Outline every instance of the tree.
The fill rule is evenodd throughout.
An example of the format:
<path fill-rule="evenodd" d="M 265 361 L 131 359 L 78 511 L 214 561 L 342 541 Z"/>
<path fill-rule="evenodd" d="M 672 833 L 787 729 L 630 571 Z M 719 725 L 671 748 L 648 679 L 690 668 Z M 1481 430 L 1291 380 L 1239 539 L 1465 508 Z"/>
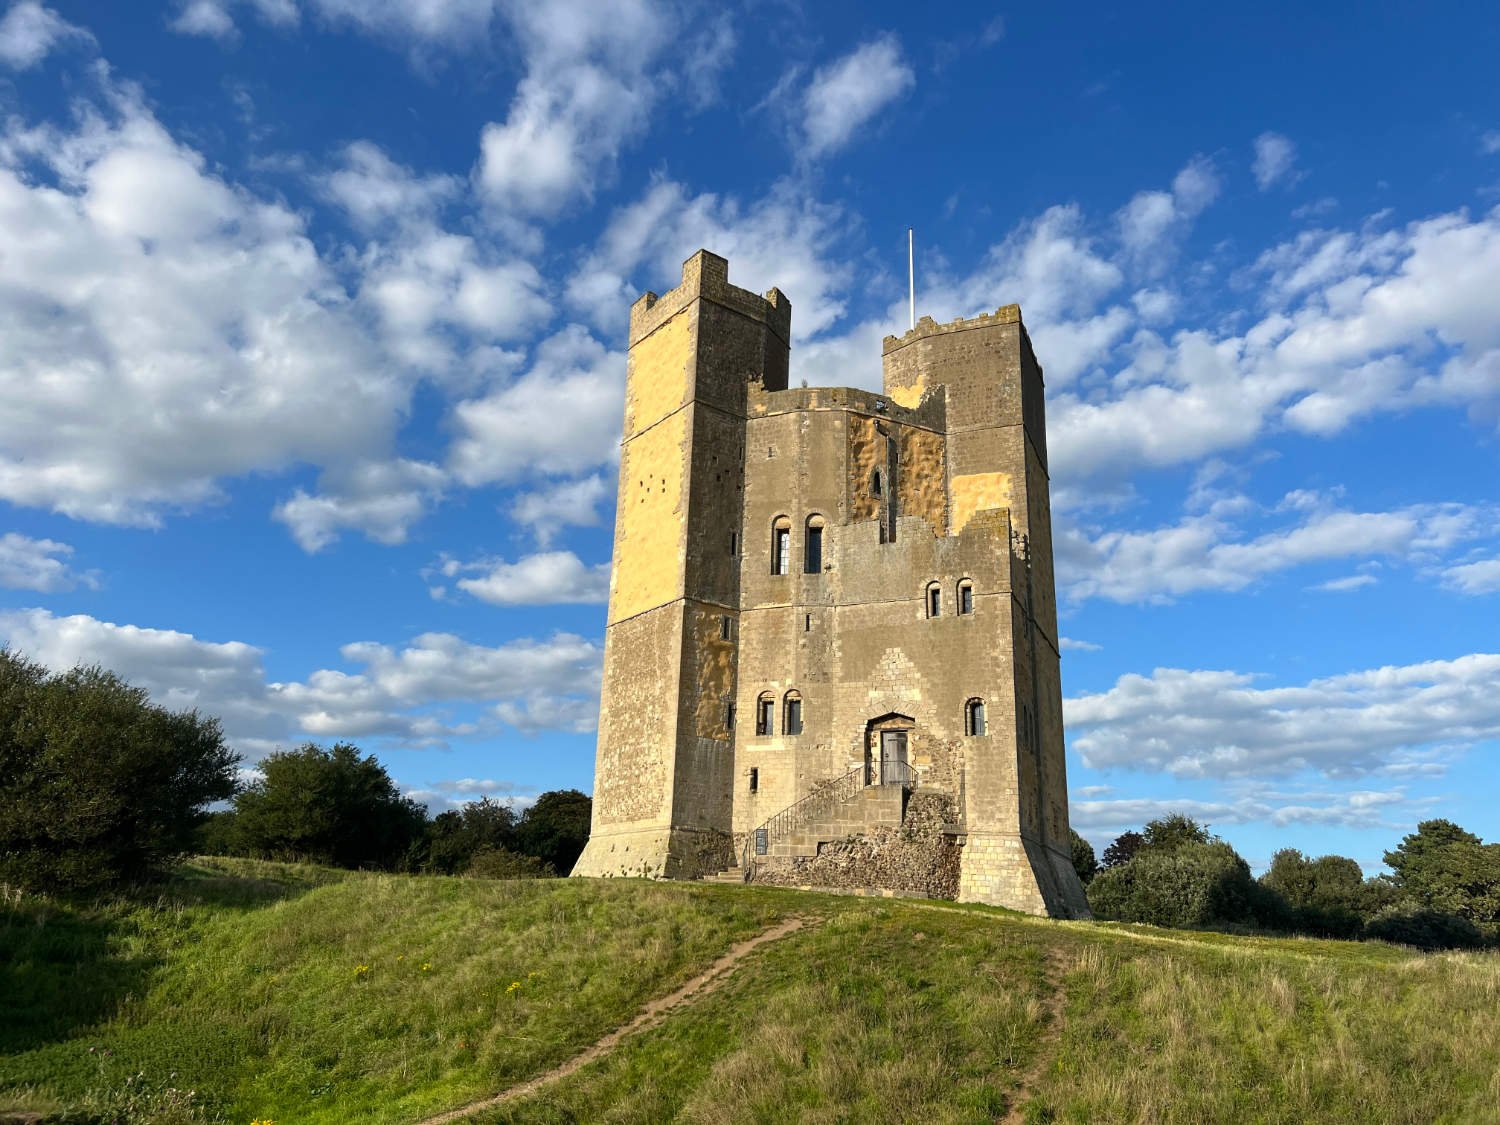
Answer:
<path fill-rule="evenodd" d="M 518 847 L 522 853 L 536 857 L 551 865 L 561 874 L 569 873 L 582 852 L 590 833 L 592 801 L 590 797 L 575 789 L 544 792 L 523 815 L 517 828 Z"/>
<path fill-rule="evenodd" d="M 1322 936 L 1352 938 L 1359 936 L 1365 924 L 1384 904 L 1380 883 L 1368 890 L 1362 870 L 1355 860 L 1331 854 L 1312 860 L 1295 848 L 1276 851 L 1269 869 L 1260 881 L 1262 887 L 1280 896 L 1291 908 L 1288 924 L 1297 930 Z"/>
<path fill-rule="evenodd" d="M 1072 863 L 1081 881 L 1086 885 L 1091 881 L 1099 868 L 1092 845 L 1076 831 L 1071 831 L 1071 853 Z"/>
<path fill-rule="evenodd" d="M 57 674 L 6 650 L 0 650 L 0 883 L 65 890 L 95 889 L 152 876 L 190 850 L 206 806 L 235 792 L 237 756 L 225 746 L 218 721 L 193 711 L 171 712 L 150 702 L 146 691 L 95 665 Z"/>
<path fill-rule="evenodd" d="M 357 747 L 341 742 L 326 750 L 310 742 L 296 750 L 272 753 L 260 763 L 262 778 L 235 797 L 235 833 L 246 852 L 271 858 L 296 859 L 347 867 L 370 866 L 388 868 L 406 865 L 425 836 L 427 816 L 422 805 L 404 797 L 374 756 L 362 757 Z"/>
<path fill-rule="evenodd" d="M 1144 837 L 1138 832 L 1129 830 L 1117 837 L 1105 850 L 1102 857 L 1101 867 L 1105 869 L 1117 867 L 1129 862 L 1144 843 Z"/>
<path fill-rule="evenodd" d="M 486 798 L 464 805 L 460 810 L 443 812 L 430 825 L 429 865 L 433 870 L 447 874 L 458 874 L 468 870 L 476 855 L 485 851 L 514 851 L 516 844 L 516 815 L 509 806 Z"/>
<path fill-rule="evenodd" d="M 1246 862 L 1225 842 L 1216 841 L 1209 843 L 1185 843 L 1168 850 L 1142 849 L 1130 861 L 1101 870 L 1087 887 L 1091 909 L 1102 918 L 1180 927 L 1197 927 L 1228 923 L 1252 923 L 1260 920 L 1260 898 Z"/>
<path fill-rule="evenodd" d="M 1184 814 L 1174 813 L 1150 822 L 1143 829 L 1141 847 L 1157 851 L 1172 851 L 1188 844 L 1208 844 L 1213 840 L 1206 825 L 1201 825 Z"/>

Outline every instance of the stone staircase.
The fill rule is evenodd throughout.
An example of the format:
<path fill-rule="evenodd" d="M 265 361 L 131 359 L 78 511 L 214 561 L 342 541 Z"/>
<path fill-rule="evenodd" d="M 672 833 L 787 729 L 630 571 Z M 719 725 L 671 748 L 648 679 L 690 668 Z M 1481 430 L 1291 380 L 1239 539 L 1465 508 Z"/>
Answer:
<path fill-rule="evenodd" d="M 868 833 L 878 828 L 899 826 L 903 821 L 907 796 L 912 786 L 899 784 L 867 784 L 839 800 L 828 802 L 799 818 L 794 827 L 770 839 L 767 854 L 763 856 L 748 855 L 749 869 L 741 862 L 716 874 L 704 876 L 702 881 L 720 884 L 741 884 L 751 880 L 757 860 L 806 858 L 816 856 L 822 844 Z"/>

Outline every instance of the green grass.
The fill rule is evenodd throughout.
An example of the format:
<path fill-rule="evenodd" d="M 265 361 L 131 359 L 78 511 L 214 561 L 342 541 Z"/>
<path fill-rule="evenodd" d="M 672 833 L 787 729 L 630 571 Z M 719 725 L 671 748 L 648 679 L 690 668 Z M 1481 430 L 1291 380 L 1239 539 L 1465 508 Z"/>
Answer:
<path fill-rule="evenodd" d="M 139 1121 L 407 1122 L 488 1096 L 557 1065 L 702 969 L 735 942 L 797 912 L 812 924 L 752 954 L 724 983 L 565 1079 L 473 1118 L 481 1122 L 994 1122 L 1019 1104 L 1032 1122 L 1500 1121 L 1500 955 L 1422 956 L 1388 946 L 1039 921 L 992 909 L 735 887 L 578 880 L 517 883 L 352 874 L 248 862 L 202 861 L 159 896 L 76 909 L 36 899 L 9 899 L 0 926 L 0 1108 L 118 1106 L 134 1074 Z M 166 1087 L 194 1090 L 192 1109 L 173 1108 Z"/>

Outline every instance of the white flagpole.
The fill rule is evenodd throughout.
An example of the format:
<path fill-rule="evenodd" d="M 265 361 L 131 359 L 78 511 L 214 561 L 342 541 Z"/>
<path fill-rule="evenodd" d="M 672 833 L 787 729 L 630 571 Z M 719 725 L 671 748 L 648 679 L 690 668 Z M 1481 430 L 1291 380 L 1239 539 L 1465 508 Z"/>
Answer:
<path fill-rule="evenodd" d="M 913 227 L 908 227 L 909 269 L 909 294 L 910 328 L 914 329 L 916 325 L 915 306 L 914 261 L 914 234 Z"/>

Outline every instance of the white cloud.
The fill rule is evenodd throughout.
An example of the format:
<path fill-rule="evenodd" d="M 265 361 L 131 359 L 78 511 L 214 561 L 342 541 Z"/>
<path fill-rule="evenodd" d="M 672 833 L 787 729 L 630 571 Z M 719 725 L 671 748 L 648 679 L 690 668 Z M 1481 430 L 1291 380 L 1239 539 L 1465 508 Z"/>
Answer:
<path fill-rule="evenodd" d="M 553 216 L 577 199 L 591 197 L 598 182 L 610 175 L 619 149 L 646 126 L 650 110 L 666 81 L 655 72 L 662 50 L 672 41 L 667 9 L 638 0 L 587 0 L 569 5 L 515 5 L 509 12 L 528 67 L 504 120 L 483 127 L 475 182 L 483 195 L 502 212 L 541 217 Z"/>
<path fill-rule="evenodd" d="M 1488 155 L 1492 155 L 1500 152 L 1500 131 L 1488 131 L 1481 138 L 1481 153 Z"/>
<path fill-rule="evenodd" d="M 320 491 L 315 495 L 298 488 L 293 496 L 276 507 L 273 517 L 287 525 L 299 545 L 308 552 L 317 552 L 336 540 L 342 530 L 358 530 L 376 542 L 391 545 L 405 542 L 411 525 L 424 515 L 428 507 L 440 497 L 447 476 L 438 465 L 403 459 L 383 462 L 364 461 L 325 472 L 319 480 Z"/>
<path fill-rule="evenodd" d="M 1296 169 L 1296 149 L 1294 143 L 1283 135 L 1273 132 L 1265 132 L 1256 138 L 1253 144 L 1254 152 L 1253 172 L 1258 189 L 1264 193 L 1278 184 L 1293 185 L 1304 175 Z"/>
<path fill-rule="evenodd" d="M 1353 512 L 1334 508 L 1312 494 L 1298 493 L 1285 506 L 1304 517 L 1295 525 L 1278 527 L 1248 539 L 1235 519 L 1254 508 L 1244 497 L 1222 497 L 1206 512 L 1186 517 L 1174 525 L 1143 531 L 1104 531 L 1090 538 L 1060 518 L 1056 545 L 1061 585 L 1071 599 L 1100 597 L 1119 602 L 1161 601 L 1203 590 L 1238 591 L 1271 574 L 1323 560 L 1381 557 L 1423 560 L 1479 533 L 1487 519 L 1483 510 L 1459 504 L 1415 505 L 1389 512 Z M 1348 590 L 1375 581 L 1368 575 L 1326 583 L 1323 589 Z"/>
<path fill-rule="evenodd" d="M 69 41 L 93 43 L 95 39 L 89 32 L 66 21 L 53 10 L 34 0 L 17 0 L 0 19 L 0 63 L 19 70 L 28 69 L 38 64 L 56 47 Z"/>
<path fill-rule="evenodd" d="M 530 368 L 518 378 L 482 397 L 459 402 L 454 409 L 454 423 L 458 433 L 450 452 L 450 469 L 464 484 L 473 485 L 510 481 L 535 473 L 560 474 L 583 472 L 616 459 L 622 422 L 625 360 L 622 354 L 608 351 L 580 326 L 572 324 L 540 344 Z"/>
<path fill-rule="evenodd" d="M 71 569 L 68 561 L 74 550 L 68 544 L 48 539 L 34 539 L 13 531 L 0 535 L 0 587 L 50 593 L 70 590 L 80 584 L 96 586 L 98 581 L 93 573 L 79 574 Z"/>
<path fill-rule="evenodd" d="M 235 38 L 237 29 L 226 0 L 185 0 L 178 14 L 169 24 L 170 29 L 180 34 L 205 37 L 226 41 Z"/>
<path fill-rule="evenodd" d="M 448 558 L 427 573 L 430 580 L 435 574 L 454 581 L 458 588 L 478 599 L 496 605 L 604 604 L 609 597 L 610 564 L 586 565 L 570 550 L 534 553 L 511 563 L 502 559 L 490 559 L 467 563 Z"/>
<path fill-rule="evenodd" d="M 1117 215 L 1119 234 L 1127 256 L 1146 276 L 1161 276 L 1175 258 L 1178 246 L 1193 221 L 1217 197 L 1221 182 L 1210 160 L 1199 155 L 1176 174 L 1170 192 L 1156 190 L 1137 193 Z"/>
<path fill-rule="evenodd" d="M 261 649 L 240 642 L 212 643 L 181 632 L 114 624 L 83 615 L 57 617 L 42 609 L 0 611 L 0 643 L 57 671 L 96 662 L 148 691 L 155 702 L 174 710 L 192 708 L 222 719 L 228 739 L 251 759 L 299 738 L 340 739 L 386 738 L 401 746 L 436 746 L 455 738 L 493 735 L 503 722 L 530 733 L 542 729 L 591 730 L 595 719 L 603 651 L 596 643 L 562 632 L 544 640 L 521 638 L 493 647 L 474 645 L 448 633 L 425 633 L 399 648 L 367 641 L 342 646 L 341 657 L 361 671 L 318 670 L 301 682 L 266 682 Z M 454 715 L 453 708 L 479 710 L 472 720 Z"/>
<path fill-rule="evenodd" d="M 612 486 L 600 475 L 596 474 L 579 479 L 558 482 L 541 489 L 517 494 L 511 503 L 510 514 L 516 522 L 531 528 L 539 544 L 544 547 L 548 546 L 564 528 L 572 526 L 593 527 L 600 523 L 598 505 L 612 494 Z"/>
<path fill-rule="evenodd" d="M 852 140 L 856 132 L 888 105 L 908 92 L 915 84 L 915 75 L 903 58 L 899 41 L 892 35 L 886 35 L 861 45 L 849 54 L 821 68 L 814 74 L 801 98 L 801 141 L 809 157 L 821 157 L 842 148 Z"/>
<path fill-rule="evenodd" d="M 280 203 L 263 201 L 213 175 L 199 154 L 174 142 L 129 88 L 105 86 L 106 107 L 81 106 L 76 129 L 32 128 L 12 118 L 0 133 L 0 317 L 6 325 L 6 351 L 0 362 L 0 395 L 11 407 L 0 416 L 0 497 L 16 504 L 50 507 L 79 519 L 153 525 L 164 508 L 195 506 L 219 498 L 218 479 L 302 461 L 322 465 L 384 454 L 408 401 L 411 382 L 373 347 L 338 283 L 308 239 L 300 216 Z M 50 171 L 54 184 L 31 178 L 38 165 Z"/>
<path fill-rule="evenodd" d="M 776 183 L 765 196 L 748 203 L 733 197 L 707 193 L 693 196 L 678 182 L 658 178 L 637 201 L 615 211 L 593 251 L 567 283 L 568 304 L 603 329 L 623 335 L 629 306 L 648 287 L 660 292 L 679 283 L 682 262 L 703 247 L 730 260 L 731 284 L 762 293 L 776 286 L 794 300 L 792 326 L 797 341 L 824 331 L 845 312 L 843 287 L 852 274 L 840 258 L 849 223 L 840 208 L 817 202 L 803 188 L 786 181 Z M 805 362 L 805 354 L 794 350 L 793 364 Z"/>
<path fill-rule="evenodd" d="M 1273 777 L 1310 769 L 1331 777 L 1366 775 L 1403 762 L 1402 754 L 1425 747 L 1460 748 L 1500 737 L 1500 655 L 1476 654 L 1450 660 L 1381 668 L 1318 679 L 1293 687 L 1254 687 L 1255 676 L 1233 671 L 1195 671 L 1159 668 L 1149 676 L 1123 675 L 1110 690 L 1065 700 L 1065 719 L 1075 748 L 1091 768 L 1119 767 L 1191 777 Z"/>
<path fill-rule="evenodd" d="M 390 159 L 378 145 L 368 141 L 358 141 L 345 146 L 342 165 L 322 177 L 321 184 L 326 195 L 341 206 L 360 227 L 374 229 L 391 222 L 404 224 L 430 219 L 437 208 L 457 196 L 463 186 L 460 177 L 439 174 L 421 176 Z"/>
<path fill-rule="evenodd" d="M 1062 637 L 1059 642 L 1060 648 L 1064 651 L 1096 652 L 1102 650 L 1102 645 L 1074 638 Z"/>
<path fill-rule="evenodd" d="M 1335 593 L 1352 592 L 1375 584 L 1379 581 L 1375 575 L 1368 573 L 1362 573 L 1329 580 L 1316 585 L 1314 589 Z"/>
<path fill-rule="evenodd" d="M 1500 558 L 1478 561 L 1450 567 L 1443 571 L 1444 583 L 1463 594 L 1480 595 L 1500 592 Z"/>
<path fill-rule="evenodd" d="M 1211 829 L 1228 824 L 1267 823 L 1278 827 L 1299 824 L 1353 828 L 1404 827 L 1410 818 L 1393 821 L 1393 813 L 1421 804 L 1408 798 L 1403 788 L 1346 792 L 1298 791 L 1279 793 L 1255 787 L 1249 793 L 1218 800 L 1149 797 L 1100 800 L 1087 799 L 1070 801 L 1070 823 L 1085 836 L 1109 838 L 1175 812 L 1186 815 Z"/>

